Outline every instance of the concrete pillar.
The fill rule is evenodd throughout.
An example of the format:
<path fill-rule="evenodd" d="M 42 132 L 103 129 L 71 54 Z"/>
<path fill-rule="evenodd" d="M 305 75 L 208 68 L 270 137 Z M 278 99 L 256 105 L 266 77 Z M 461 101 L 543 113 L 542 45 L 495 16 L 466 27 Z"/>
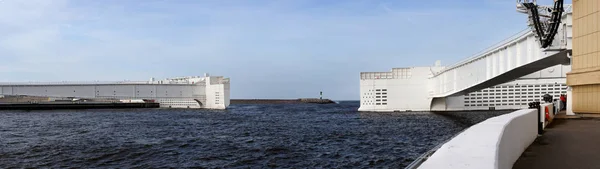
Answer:
<path fill-rule="evenodd" d="M 575 115 L 575 113 L 573 111 L 573 99 L 571 99 L 573 95 L 572 94 L 572 90 L 569 86 L 567 90 L 567 94 L 566 113 L 568 115 Z"/>
<path fill-rule="evenodd" d="M 567 106 L 574 112 L 581 113 L 600 113 L 600 77 L 600 62 L 600 26 L 597 25 L 600 23 L 600 0 L 573 0 L 573 42 L 572 71 L 567 74 L 567 83 L 572 89 L 572 93 L 568 96 L 568 100 L 573 102 Z"/>

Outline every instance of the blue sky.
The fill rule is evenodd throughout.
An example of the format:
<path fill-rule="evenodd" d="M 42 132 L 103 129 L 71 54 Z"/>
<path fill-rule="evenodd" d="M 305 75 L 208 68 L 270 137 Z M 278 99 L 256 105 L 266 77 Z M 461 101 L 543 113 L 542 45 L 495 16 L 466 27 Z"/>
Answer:
<path fill-rule="evenodd" d="M 320 90 L 330 99 L 359 100 L 359 71 L 387 71 L 394 67 L 427 66 L 440 59 L 446 65 L 459 61 L 526 28 L 526 15 L 515 12 L 515 0 L 467 0 L 459 1 L 437 0 L 422 1 L 394 0 L 286 0 L 112 0 L 0 0 L 0 81 L 61 81 L 96 80 L 146 80 L 151 77 L 160 78 L 199 75 L 207 72 L 213 75 L 223 75 L 231 78 L 231 98 L 284 98 L 317 97 Z"/>

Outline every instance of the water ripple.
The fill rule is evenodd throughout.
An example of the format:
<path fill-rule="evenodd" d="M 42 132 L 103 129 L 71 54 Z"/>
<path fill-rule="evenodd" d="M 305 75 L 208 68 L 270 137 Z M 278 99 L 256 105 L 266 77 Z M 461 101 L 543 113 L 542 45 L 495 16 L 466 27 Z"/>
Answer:
<path fill-rule="evenodd" d="M 344 102 L 334 105 L 236 105 L 225 111 L 213 110 L 167 109 L 99 110 L 23 111 L 0 111 L 0 168 L 212 168 L 396 168 L 406 166 L 422 153 L 467 127 L 490 117 L 506 113 L 502 111 L 490 112 L 465 112 L 443 113 L 418 112 L 404 113 L 362 113 L 354 111 L 358 108 L 358 102 Z"/>

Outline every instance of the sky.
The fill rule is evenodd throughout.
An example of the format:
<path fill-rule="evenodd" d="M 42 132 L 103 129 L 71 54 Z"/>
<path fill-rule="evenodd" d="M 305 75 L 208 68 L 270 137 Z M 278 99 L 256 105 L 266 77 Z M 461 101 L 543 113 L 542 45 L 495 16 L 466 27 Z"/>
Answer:
<path fill-rule="evenodd" d="M 359 72 L 388 71 L 395 67 L 432 66 L 436 60 L 441 60 L 443 65 L 449 65 L 466 58 L 527 28 L 527 16 L 515 11 L 515 0 L 461 0 L 457 1 L 439 0 L 417 1 L 399 0 L 207 0 L 0 0 L 0 82 L 50 81 L 88 81 L 147 80 L 153 77 L 159 79 L 180 76 L 200 76 L 207 73 L 231 78 L 231 98 L 289 98 L 318 97 L 319 91 L 323 91 L 324 97 L 339 100 L 359 100 Z"/>

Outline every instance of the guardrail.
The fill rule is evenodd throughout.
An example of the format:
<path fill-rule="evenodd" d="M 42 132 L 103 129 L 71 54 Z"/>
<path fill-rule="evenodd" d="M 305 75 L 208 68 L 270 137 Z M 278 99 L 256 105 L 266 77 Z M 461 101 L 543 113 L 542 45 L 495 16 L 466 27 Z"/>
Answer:
<path fill-rule="evenodd" d="M 435 77 L 443 73 L 466 64 L 470 62 L 478 59 L 498 50 L 503 48 L 503 47 L 513 43 L 531 35 L 532 35 L 532 33 L 530 29 L 525 29 L 516 34 L 513 35 L 489 47 L 484 49 L 457 63 L 447 67 L 434 74 L 434 78 Z"/>

